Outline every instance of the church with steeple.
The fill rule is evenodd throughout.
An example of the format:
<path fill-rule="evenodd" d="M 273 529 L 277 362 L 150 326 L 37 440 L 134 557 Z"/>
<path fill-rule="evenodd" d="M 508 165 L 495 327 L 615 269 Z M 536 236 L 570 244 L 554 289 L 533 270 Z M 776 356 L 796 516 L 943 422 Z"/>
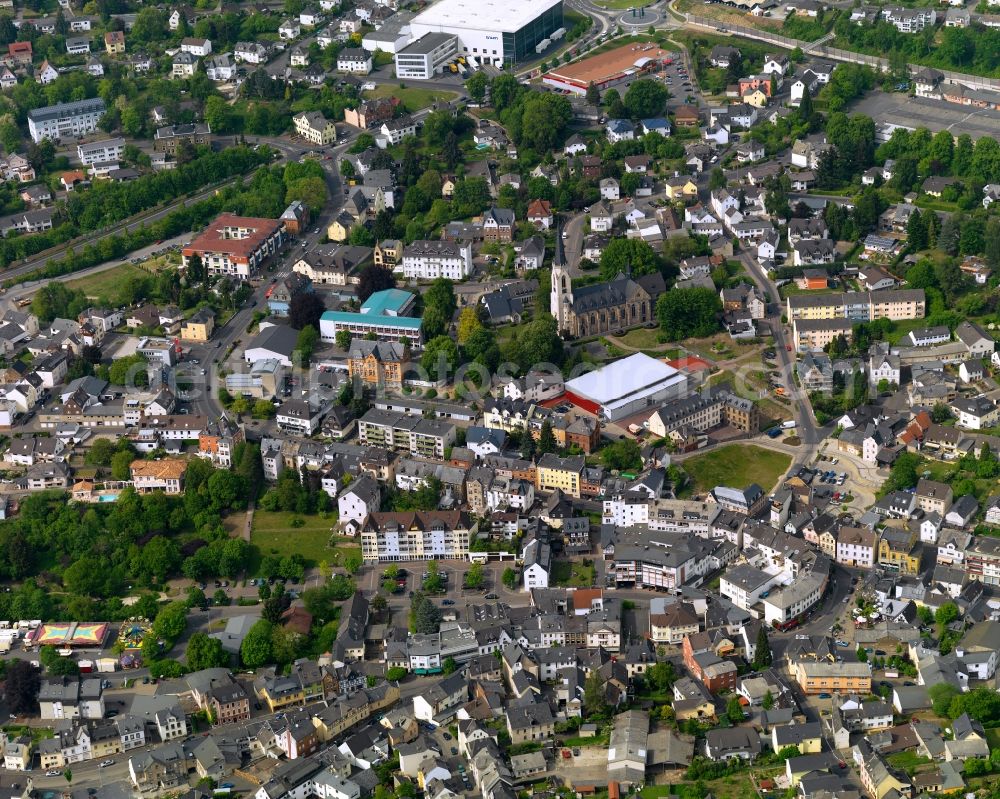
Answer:
<path fill-rule="evenodd" d="M 576 338 L 617 332 L 656 323 L 655 306 L 656 300 L 665 289 L 663 275 L 657 273 L 633 279 L 629 274 L 620 272 L 613 280 L 574 289 L 565 260 L 561 229 L 557 229 L 551 284 L 550 312 L 557 321 L 559 333 L 565 338 Z"/>

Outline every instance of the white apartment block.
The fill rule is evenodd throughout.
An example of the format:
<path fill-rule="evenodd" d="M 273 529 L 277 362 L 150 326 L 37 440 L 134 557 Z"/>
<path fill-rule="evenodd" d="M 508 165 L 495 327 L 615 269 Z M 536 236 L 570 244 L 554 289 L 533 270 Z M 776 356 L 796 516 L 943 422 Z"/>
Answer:
<path fill-rule="evenodd" d="M 28 112 L 28 124 L 29 134 L 34 142 L 38 143 L 45 139 L 59 140 L 65 138 L 80 138 L 97 130 L 99 121 L 106 111 L 104 100 L 95 98 L 34 109 Z"/>
<path fill-rule="evenodd" d="M 407 279 L 421 279 L 432 280 L 441 277 L 457 281 L 462 280 L 470 276 L 472 272 L 471 244 L 462 244 L 457 242 L 418 240 L 404 248 L 402 262 L 402 272 Z"/>
<path fill-rule="evenodd" d="M 77 148 L 78 158 L 83 165 L 88 166 L 99 163 L 112 162 L 118 162 L 123 156 L 126 141 L 122 138 L 118 137 L 87 143 L 80 143 Z"/>

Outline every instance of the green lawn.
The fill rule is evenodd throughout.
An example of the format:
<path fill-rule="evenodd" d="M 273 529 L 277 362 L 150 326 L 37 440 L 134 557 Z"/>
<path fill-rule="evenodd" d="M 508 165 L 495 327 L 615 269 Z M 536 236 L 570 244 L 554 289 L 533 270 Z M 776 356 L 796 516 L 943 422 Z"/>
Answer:
<path fill-rule="evenodd" d="M 661 333 L 659 328 L 637 328 L 628 331 L 617 339 L 628 346 L 640 350 L 651 350 L 668 349 L 668 345 L 660 340 Z"/>
<path fill-rule="evenodd" d="M 116 300 L 119 292 L 126 281 L 134 277 L 147 276 L 154 274 L 168 264 L 168 259 L 164 257 L 158 257 L 137 265 L 126 261 L 116 266 L 94 274 L 82 277 L 66 282 L 68 288 L 85 291 L 88 297 L 95 299 L 103 297 L 112 301 Z"/>
<path fill-rule="evenodd" d="M 587 588 L 595 587 L 595 567 L 591 564 L 585 564 L 580 561 L 557 561 L 553 564 L 553 581 L 556 585 L 572 587 Z"/>
<path fill-rule="evenodd" d="M 889 755 L 887 758 L 889 764 L 910 774 L 914 773 L 918 767 L 933 762 L 929 758 L 917 755 L 914 751 L 905 751 Z"/>
<path fill-rule="evenodd" d="M 754 482 L 758 483 L 766 492 L 770 491 L 789 466 L 791 458 L 784 453 L 771 451 L 755 446 L 728 445 L 684 461 L 681 466 L 693 481 L 692 492 L 704 493 L 719 485 L 743 488 Z"/>
<path fill-rule="evenodd" d="M 604 9 L 621 10 L 625 10 L 633 8 L 638 8 L 648 4 L 650 0 L 596 0 L 595 5 Z M 638 16 L 634 21 L 638 22 L 641 21 Z"/>
<path fill-rule="evenodd" d="M 401 89 L 398 85 L 382 84 L 372 91 L 368 92 L 366 96 L 375 97 L 383 97 L 394 96 L 399 98 L 406 111 L 412 113 L 429 106 L 436 101 L 448 101 L 453 99 L 457 96 L 455 92 L 407 86 Z"/>
<path fill-rule="evenodd" d="M 251 541 L 260 551 L 261 556 L 272 555 L 285 556 L 297 553 L 313 566 L 324 560 L 331 565 L 337 564 L 344 554 L 352 549 L 359 549 L 352 539 L 333 535 L 337 517 L 322 518 L 318 515 L 301 515 L 288 512 L 258 511 L 254 513 Z M 292 520 L 298 518 L 305 523 L 298 527 L 292 526 Z"/>

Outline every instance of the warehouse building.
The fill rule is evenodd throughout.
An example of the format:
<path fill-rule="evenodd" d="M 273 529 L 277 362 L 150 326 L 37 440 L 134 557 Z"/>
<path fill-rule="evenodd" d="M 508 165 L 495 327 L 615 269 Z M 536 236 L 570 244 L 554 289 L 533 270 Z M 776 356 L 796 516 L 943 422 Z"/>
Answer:
<path fill-rule="evenodd" d="M 661 361 L 641 353 L 637 353 L 569 381 L 565 385 L 567 398 L 576 405 L 597 415 L 602 419 L 615 421 L 685 395 L 687 390 L 687 377 L 676 369 Z"/>
<path fill-rule="evenodd" d="M 457 37 L 457 53 L 474 59 L 477 64 L 489 64 L 502 68 L 535 56 L 553 40 L 563 36 L 563 0 L 440 0 L 415 17 L 411 23 L 412 36 L 417 40 L 429 33 L 448 34 Z"/>

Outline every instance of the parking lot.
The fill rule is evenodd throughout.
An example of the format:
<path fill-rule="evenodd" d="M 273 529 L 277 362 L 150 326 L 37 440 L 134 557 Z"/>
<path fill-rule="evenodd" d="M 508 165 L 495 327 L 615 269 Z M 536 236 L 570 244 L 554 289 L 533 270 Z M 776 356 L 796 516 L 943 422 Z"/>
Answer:
<path fill-rule="evenodd" d="M 867 115 L 879 123 L 892 123 L 916 128 L 923 127 L 934 133 L 945 129 L 956 135 L 966 133 L 975 139 L 985 136 L 994 136 L 1000 123 L 1000 112 L 957 105 L 939 101 L 913 97 L 900 93 L 885 93 L 875 89 L 852 106 L 851 112 Z"/>

